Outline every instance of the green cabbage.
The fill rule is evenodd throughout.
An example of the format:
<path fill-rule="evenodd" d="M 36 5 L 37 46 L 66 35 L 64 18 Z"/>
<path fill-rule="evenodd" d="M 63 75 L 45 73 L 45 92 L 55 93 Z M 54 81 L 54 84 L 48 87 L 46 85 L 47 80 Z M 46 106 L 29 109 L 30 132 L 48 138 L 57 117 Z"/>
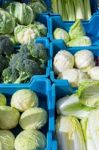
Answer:
<path fill-rule="evenodd" d="M 15 138 L 12 132 L 7 130 L 0 130 L 0 150 L 14 150 L 14 144 Z"/>
<path fill-rule="evenodd" d="M 74 47 L 87 46 L 91 46 L 92 44 L 91 39 L 87 36 L 81 36 L 83 37 L 79 37 L 70 41 L 65 44 L 68 44 L 66 45 L 70 47 Z"/>
<path fill-rule="evenodd" d="M 31 42 L 31 40 L 34 40 L 38 37 L 42 36 L 46 36 L 47 32 L 47 29 L 43 24 L 36 22 L 34 24 L 30 24 L 27 26 L 21 25 L 17 25 L 14 30 L 14 34 L 16 42 L 22 44 L 26 44 Z"/>
<path fill-rule="evenodd" d="M 7 12 L 4 10 L 0 8 L 0 34 L 9 34 L 13 32 L 15 27 L 15 21 L 14 17 L 11 16 L 13 15 L 11 15 Z"/>
<path fill-rule="evenodd" d="M 33 20 L 34 22 L 34 15 L 32 11 L 31 7 L 30 7 L 24 3 L 23 4 L 18 2 L 13 2 L 12 4 L 11 2 L 7 8 L 7 11 L 16 18 L 16 21 L 19 21 L 17 22 L 23 25 L 27 25 L 32 23 Z"/>
<path fill-rule="evenodd" d="M 6 103 L 6 97 L 2 94 L 0 94 L 0 104 L 1 106 L 6 105 L 7 101 Z"/>
<path fill-rule="evenodd" d="M 70 27 L 69 34 L 71 39 L 75 39 L 83 36 L 86 36 L 86 34 L 83 26 L 80 19 L 79 19 Z"/>
<path fill-rule="evenodd" d="M 19 123 L 22 128 L 25 129 L 39 129 L 45 125 L 47 121 L 47 113 L 44 109 L 40 108 L 31 108 L 27 110 L 21 115 Z"/>
<path fill-rule="evenodd" d="M 11 129 L 16 127 L 18 123 L 20 115 L 18 111 L 15 109 L 11 107 L 7 106 L 0 106 L 0 129 Z"/>
<path fill-rule="evenodd" d="M 15 92 L 12 96 L 11 101 L 11 106 L 17 109 L 22 112 L 28 109 L 29 108 L 33 107 L 37 107 L 38 105 L 38 98 L 35 92 L 32 91 L 28 89 L 21 89 L 23 90 L 19 90 Z"/>
<path fill-rule="evenodd" d="M 54 38 L 57 39 L 62 39 L 66 44 L 69 40 L 69 34 L 68 34 L 66 30 L 65 32 L 65 30 L 60 28 L 56 28 L 54 32 Z"/>
<path fill-rule="evenodd" d="M 46 139 L 44 135 L 39 131 L 35 130 L 31 129 L 33 130 L 25 130 L 23 131 L 16 137 L 15 142 L 15 150 L 44 150 L 44 149 L 46 145 Z"/>

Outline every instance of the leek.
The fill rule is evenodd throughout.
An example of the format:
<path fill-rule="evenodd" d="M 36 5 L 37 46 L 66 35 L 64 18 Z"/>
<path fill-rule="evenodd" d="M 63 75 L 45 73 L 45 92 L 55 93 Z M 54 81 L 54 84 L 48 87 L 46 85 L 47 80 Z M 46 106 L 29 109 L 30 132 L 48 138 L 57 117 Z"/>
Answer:
<path fill-rule="evenodd" d="M 76 19 L 85 19 L 84 11 L 84 7 L 83 0 L 73 0 L 74 4 L 75 11 L 76 17 Z"/>
<path fill-rule="evenodd" d="M 88 20 L 91 18 L 91 7 L 90 0 L 84 0 L 84 4 L 85 14 L 85 19 Z"/>
<path fill-rule="evenodd" d="M 57 0 L 52 0 L 51 4 L 52 2 L 52 10 L 54 13 L 58 13 L 58 7 Z"/>

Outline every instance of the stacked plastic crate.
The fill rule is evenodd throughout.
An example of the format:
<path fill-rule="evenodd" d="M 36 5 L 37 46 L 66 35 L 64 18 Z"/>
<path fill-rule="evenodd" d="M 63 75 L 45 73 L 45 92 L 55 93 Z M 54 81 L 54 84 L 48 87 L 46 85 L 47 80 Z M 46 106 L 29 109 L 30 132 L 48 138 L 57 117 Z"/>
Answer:
<path fill-rule="evenodd" d="M 95 57 L 99 57 L 99 39 L 98 41 L 99 35 L 98 24 L 97 24 L 99 21 L 98 1 L 96 0 L 91 0 L 91 4 L 92 14 L 93 14 L 90 20 L 86 21 L 82 21 L 82 23 L 86 32 L 87 35 L 91 38 L 92 42 L 92 46 L 86 47 L 67 47 L 63 41 L 61 40 L 55 40 L 53 36 L 53 33 L 56 28 L 61 28 L 67 30 L 65 31 L 69 31 L 70 28 L 74 22 L 72 20 L 71 22 L 67 21 L 63 21 L 60 15 L 54 14 L 51 13 L 50 22 L 50 38 L 51 42 L 50 45 L 52 60 L 51 65 L 50 78 L 53 83 L 52 88 L 52 99 L 54 111 L 54 132 L 55 130 L 56 112 L 56 104 L 57 100 L 61 98 L 66 96 L 67 95 L 73 94 L 75 92 L 76 88 L 72 88 L 70 84 L 67 80 L 63 80 L 57 79 L 57 78 L 54 72 L 53 63 L 54 56 L 61 50 L 66 50 L 73 54 L 73 55 L 78 51 L 85 49 L 91 50 Z M 52 146 L 52 150 L 58 150 L 57 140 L 55 140 L 55 131 L 53 135 L 54 140 Z"/>
<path fill-rule="evenodd" d="M 70 26 L 74 23 L 72 22 L 67 22 L 69 21 L 64 22 L 60 16 L 60 15 L 52 13 L 51 10 L 51 0 L 45 0 L 46 5 L 47 3 L 48 8 L 48 12 L 41 14 L 38 16 L 37 20 L 44 24 L 47 28 L 48 32 L 46 37 L 40 38 L 35 41 L 38 43 L 43 43 L 47 49 L 48 56 L 48 60 L 45 74 L 33 76 L 30 81 L 31 82 L 19 84 L 0 84 L 0 93 L 4 93 L 5 94 L 9 97 L 10 96 L 16 91 L 23 88 L 28 89 L 30 89 L 36 92 L 39 97 L 40 101 L 40 106 L 46 109 L 48 113 L 48 122 L 46 126 L 42 129 L 43 133 L 46 135 L 47 141 L 47 145 L 45 149 L 48 150 L 58 150 L 57 143 L 57 142 L 54 135 L 55 133 L 55 115 L 56 117 L 55 110 L 55 104 L 58 99 L 66 95 L 74 92 L 68 81 L 64 80 L 60 80 L 56 78 L 54 73 L 53 66 L 53 59 L 56 53 L 61 49 L 65 49 L 74 54 L 78 51 L 83 49 L 85 48 L 86 50 L 86 47 L 76 47 L 70 48 L 66 47 L 66 46 L 62 40 L 54 40 L 53 36 L 53 32 L 55 28 L 60 27 L 64 29 L 69 30 Z M 99 56 L 99 41 L 95 39 L 99 39 L 99 27 L 98 23 L 99 21 L 98 8 L 98 4 L 97 0 L 91 0 L 91 4 L 93 15 L 89 21 L 83 21 L 83 24 L 86 32 L 88 36 L 92 39 L 93 45 L 87 48 L 92 51 L 95 56 Z M 0 4 L 2 5 L 5 1 L 6 0 L 0 0 Z M 29 1 L 25 0 L 21 1 L 26 3 Z"/>

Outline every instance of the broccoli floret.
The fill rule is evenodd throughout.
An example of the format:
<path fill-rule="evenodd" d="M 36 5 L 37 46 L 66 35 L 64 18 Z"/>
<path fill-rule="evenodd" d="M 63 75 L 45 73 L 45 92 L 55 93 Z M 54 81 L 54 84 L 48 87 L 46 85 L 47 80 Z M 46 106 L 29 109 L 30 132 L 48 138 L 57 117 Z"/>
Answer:
<path fill-rule="evenodd" d="M 29 45 L 28 43 L 28 48 L 33 58 L 40 61 L 44 63 L 46 63 L 48 58 L 47 54 L 47 50 L 45 49 L 44 45 L 39 43 L 35 43 L 31 41 Z"/>
<path fill-rule="evenodd" d="M 5 69 L 4 68 L 2 75 L 2 79 L 4 83 L 14 83 L 17 79 L 19 76 L 18 71 L 17 70 L 10 67 L 9 67 Z"/>
<path fill-rule="evenodd" d="M 8 67 L 8 59 L 1 55 L 0 56 L 0 74 L 1 74 L 3 70 L 7 67 Z"/>
<path fill-rule="evenodd" d="M 34 44 L 30 44 L 31 48 L 31 52 L 30 49 L 29 50 L 28 45 L 22 45 L 18 52 L 15 54 L 13 54 L 11 58 L 9 63 L 9 67 L 4 70 L 2 74 L 2 78 L 5 84 L 6 83 L 19 83 L 28 81 L 33 75 L 38 75 L 43 73 L 45 68 L 45 63 L 47 60 L 47 54 L 46 50 L 42 44 L 36 44 L 32 43 Z M 33 48 L 35 49 L 32 49 Z"/>
<path fill-rule="evenodd" d="M 25 82 L 26 81 L 34 75 L 41 74 L 41 71 L 38 64 L 36 64 L 38 63 L 33 60 L 27 59 L 22 62 L 19 62 L 17 65 L 17 70 L 19 71 L 19 75 L 20 75 L 17 81 L 19 82 L 23 82 L 24 81 Z"/>
<path fill-rule="evenodd" d="M 0 36 L 0 54 L 4 56 L 9 57 L 14 51 L 14 46 L 10 39 L 6 36 L 2 36 L 4 35 Z"/>

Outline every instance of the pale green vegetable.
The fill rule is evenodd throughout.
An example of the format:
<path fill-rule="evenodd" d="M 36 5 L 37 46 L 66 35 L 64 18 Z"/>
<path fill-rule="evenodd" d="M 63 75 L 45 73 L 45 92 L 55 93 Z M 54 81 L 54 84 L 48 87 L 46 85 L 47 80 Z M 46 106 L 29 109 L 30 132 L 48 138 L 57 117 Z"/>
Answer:
<path fill-rule="evenodd" d="M 58 1 L 56 0 L 51 0 L 52 5 L 52 9 L 54 13 L 58 13 Z"/>
<path fill-rule="evenodd" d="M 0 130 L 0 150 L 14 150 L 14 144 L 15 138 L 12 132 L 8 130 Z"/>
<path fill-rule="evenodd" d="M 23 25 L 27 25 L 32 23 L 33 20 L 34 22 L 34 15 L 32 10 L 31 7 L 30 7 L 24 3 L 23 4 L 19 2 L 13 2 L 12 4 L 11 2 L 7 8 L 7 11 L 16 18 L 16 21 L 19 21 L 17 22 Z"/>
<path fill-rule="evenodd" d="M 88 118 L 83 118 L 81 121 L 81 125 L 82 127 L 85 140 L 86 143 L 87 137 L 87 128 Z M 88 117 L 89 117 L 89 116 L 88 115 Z"/>
<path fill-rule="evenodd" d="M 54 32 L 54 39 L 62 39 L 66 44 L 69 40 L 69 34 L 68 34 L 66 30 L 65 32 L 65 30 L 60 28 L 56 28 Z"/>
<path fill-rule="evenodd" d="M 81 126 L 79 122 L 76 118 L 71 116 L 70 117 L 66 117 L 60 116 L 62 117 L 58 117 L 56 121 L 56 135 L 58 142 L 58 148 L 61 150 L 86 150 L 84 139 L 84 138 Z"/>
<path fill-rule="evenodd" d="M 75 56 L 75 63 L 76 67 L 80 69 L 84 72 L 88 72 L 89 70 L 95 66 L 94 56 L 92 52 L 88 50 L 83 50 L 76 52 L 74 56 Z"/>
<path fill-rule="evenodd" d="M 80 119 L 82 119 L 86 117 L 88 117 L 89 114 L 92 109 L 93 111 L 93 108 L 88 107 L 81 104 L 80 105 L 79 99 L 77 95 L 78 94 L 72 94 L 74 95 L 64 97 L 58 100 L 57 105 L 57 112 L 62 115 L 66 116 L 70 116 L 71 115 L 76 117 Z"/>
<path fill-rule="evenodd" d="M 87 150 L 99 150 L 97 149 L 96 149 L 95 144 L 94 144 L 92 136 L 94 135 L 91 135 L 90 130 L 89 124 L 87 124 L 86 135 L 86 146 Z"/>
<path fill-rule="evenodd" d="M 7 106 L 0 106 L 0 129 L 11 129 L 16 127 L 18 123 L 20 115 L 18 111 L 15 109 L 11 107 Z"/>
<path fill-rule="evenodd" d="M 83 36 L 86 36 L 86 34 L 83 26 L 81 20 L 78 19 L 70 28 L 69 33 L 71 39 L 76 39 Z"/>
<path fill-rule="evenodd" d="M 87 46 L 91 46 L 92 44 L 91 39 L 87 36 L 81 36 L 83 37 L 79 37 L 75 39 L 73 39 L 70 41 L 66 43 L 68 47 L 76 47 Z"/>
<path fill-rule="evenodd" d="M 6 105 L 7 101 L 6 103 L 6 97 L 4 95 L 0 93 L 0 106 Z"/>
<path fill-rule="evenodd" d="M 84 19 L 85 17 L 84 9 L 84 5 L 83 0 L 72 0 L 74 4 L 75 14 L 76 15 L 76 19 Z"/>
<path fill-rule="evenodd" d="M 85 82 L 80 85 L 78 89 L 78 92 L 77 92 L 81 103 L 87 106 L 97 108 L 99 107 L 99 82 L 97 81 L 89 81 L 91 82 L 87 81 L 89 82 Z"/>
<path fill-rule="evenodd" d="M 68 21 L 75 21 L 75 16 L 76 18 L 75 13 L 73 2 L 72 0 L 64 0 L 63 6 L 64 4 L 65 6 L 66 7 L 63 11 L 66 9 L 67 11 Z M 65 16 L 65 11 L 64 14 Z"/>
<path fill-rule="evenodd" d="M 84 4 L 85 14 L 85 19 L 88 20 L 91 18 L 91 7 L 90 0 L 84 0 Z"/>
<path fill-rule="evenodd" d="M 9 13 L 4 10 L 0 8 L 0 34 L 9 34 L 13 32 L 15 27 L 15 21 L 14 17 L 12 17 Z"/>
<path fill-rule="evenodd" d="M 38 105 L 38 98 L 35 92 L 32 91 L 28 89 L 21 89 L 23 90 L 19 90 L 15 92 L 12 96 L 11 101 L 11 106 L 17 109 L 22 112 L 28 109 L 29 108 L 33 107 L 37 107 Z"/>
<path fill-rule="evenodd" d="M 81 83 L 88 79 L 88 75 L 80 70 L 74 68 L 72 69 L 68 69 L 59 74 L 58 79 L 61 79 L 68 80 L 70 84 L 74 87 L 78 87 L 80 83 Z"/>
<path fill-rule="evenodd" d="M 21 115 L 19 123 L 23 130 L 24 129 L 39 129 L 45 125 L 47 121 L 47 113 L 44 109 L 40 108 L 38 108 L 34 107 L 36 108 L 31 108 L 27 110 Z"/>
<path fill-rule="evenodd" d="M 74 64 L 74 56 L 69 52 L 65 50 L 61 50 L 55 55 L 54 59 L 54 63 L 53 64 L 55 73 L 59 74 L 60 73 L 66 70 L 67 69 L 73 68 Z"/>
<path fill-rule="evenodd" d="M 14 34 L 16 42 L 22 44 L 26 44 L 30 42 L 32 41 L 30 40 L 33 40 L 38 37 L 40 36 L 40 34 L 38 30 L 37 30 L 33 24 L 31 24 L 27 26 L 21 25 L 16 26 L 14 30 Z"/>
<path fill-rule="evenodd" d="M 99 82 L 99 66 L 96 66 L 94 67 L 88 71 L 88 73 L 91 79 L 96 80 L 98 80 Z"/>
<path fill-rule="evenodd" d="M 88 123 L 89 135 L 90 141 L 91 139 L 90 145 L 87 144 L 87 148 L 89 145 L 90 149 L 87 150 L 93 150 L 91 149 L 98 150 L 99 148 L 99 109 L 96 110 L 92 111 L 90 114 L 89 118 L 88 119 Z M 87 138 L 88 140 L 88 135 Z"/>
<path fill-rule="evenodd" d="M 35 130 L 31 129 L 33 130 L 25 130 L 23 131 L 16 137 L 15 142 L 15 150 L 44 150 L 44 149 L 46 145 L 46 139 L 44 135 L 39 131 Z"/>

